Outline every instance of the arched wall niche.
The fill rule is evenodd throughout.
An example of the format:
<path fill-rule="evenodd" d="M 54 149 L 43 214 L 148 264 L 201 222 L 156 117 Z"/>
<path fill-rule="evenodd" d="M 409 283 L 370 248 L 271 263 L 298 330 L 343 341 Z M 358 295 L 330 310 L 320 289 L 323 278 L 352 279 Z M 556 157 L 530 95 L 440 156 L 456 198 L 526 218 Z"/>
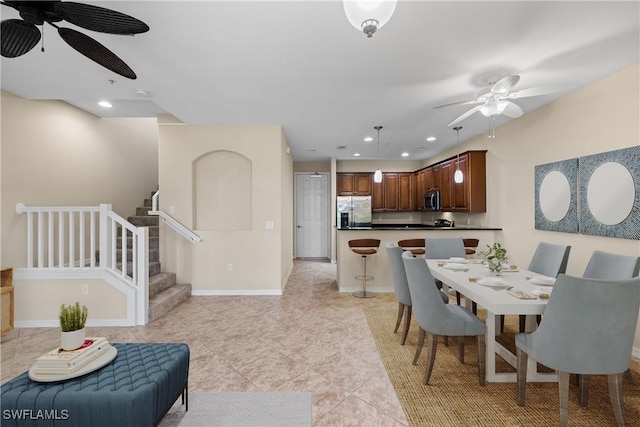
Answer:
<path fill-rule="evenodd" d="M 203 230 L 218 231 L 222 230 L 233 231 L 246 231 L 252 229 L 252 161 L 246 157 L 234 151 L 220 150 L 206 153 L 195 159 L 192 164 L 193 176 L 193 185 L 194 215 L 193 222 L 195 230 Z"/>

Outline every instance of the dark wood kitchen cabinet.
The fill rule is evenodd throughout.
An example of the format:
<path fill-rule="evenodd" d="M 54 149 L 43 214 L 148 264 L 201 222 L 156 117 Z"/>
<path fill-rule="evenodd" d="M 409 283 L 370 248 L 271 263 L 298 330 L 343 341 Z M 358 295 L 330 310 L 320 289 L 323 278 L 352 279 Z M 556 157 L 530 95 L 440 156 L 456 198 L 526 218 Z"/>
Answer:
<path fill-rule="evenodd" d="M 365 196 L 372 195 L 372 173 L 337 173 L 337 195 L 350 195 Z"/>
<path fill-rule="evenodd" d="M 382 183 L 373 183 L 372 194 L 372 210 L 375 212 L 387 212 L 410 211 L 415 210 L 415 194 L 413 182 L 413 173 L 409 172 L 396 173 L 396 172 L 383 173 Z"/>
<path fill-rule="evenodd" d="M 452 212 L 469 212 L 473 213 L 486 212 L 486 166 L 485 159 L 486 151 L 469 151 L 439 164 L 440 171 L 439 171 L 441 199 L 441 210 Z M 456 163 L 463 174 L 463 183 L 455 183 L 454 178 L 454 174 L 456 169 Z"/>

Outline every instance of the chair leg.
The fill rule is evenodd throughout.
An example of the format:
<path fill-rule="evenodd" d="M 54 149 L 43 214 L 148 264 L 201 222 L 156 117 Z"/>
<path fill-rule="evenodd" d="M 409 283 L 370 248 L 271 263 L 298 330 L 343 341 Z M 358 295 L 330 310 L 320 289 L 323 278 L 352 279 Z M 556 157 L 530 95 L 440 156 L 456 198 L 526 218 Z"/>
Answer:
<path fill-rule="evenodd" d="M 505 319 L 505 315 L 500 315 L 500 331 L 501 333 L 504 332 Z"/>
<path fill-rule="evenodd" d="M 401 343 L 403 346 L 406 342 L 407 337 L 409 332 L 411 319 L 412 315 L 412 306 L 406 306 L 405 324 L 404 326 L 403 335 Z"/>
<path fill-rule="evenodd" d="M 398 311 L 396 324 L 394 329 L 394 333 L 398 333 L 397 332 L 401 323 L 402 318 L 404 313 L 405 305 L 400 302 L 398 302 Z"/>
<path fill-rule="evenodd" d="M 433 368 L 435 360 L 437 348 L 437 336 L 433 334 L 429 333 L 427 337 L 427 349 L 428 353 L 427 362 L 427 366 L 423 382 L 426 386 L 429 382 L 430 378 Z"/>
<path fill-rule="evenodd" d="M 560 415 L 560 423 L 561 427 L 566 427 L 568 424 L 568 402 L 570 375 L 568 372 L 562 372 L 558 371 L 558 379 Z"/>
<path fill-rule="evenodd" d="M 472 313 L 475 315 L 477 315 L 477 303 L 472 301 Z"/>
<path fill-rule="evenodd" d="M 460 305 L 461 303 L 461 296 L 460 292 L 456 291 L 456 301 L 457 305 Z"/>
<path fill-rule="evenodd" d="M 622 426 L 626 425 L 625 414 L 624 410 L 623 397 L 622 374 L 607 375 L 609 393 L 612 406 L 618 426 Z"/>
<path fill-rule="evenodd" d="M 588 403 L 588 395 L 590 380 L 590 375 L 579 374 L 581 375 L 577 375 L 578 379 L 579 391 L 580 389 L 579 403 L 581 407 L 586 407 Z"/>
<path fill-rule="evenodd" d="M 629 384 L 634 385 L 635 385 L 634 378 L 633 380 L 632 374 L 630 369 L 627 369 L 624 374 Z"/>
<path fill-rule="evenodd" d="M 478 362 L 479 382 L 481 386 L 485 386 L 486 376 L 486 361 L 485 356 L 486 354 L 485 335 L 478 335 L 477 339 L 478 355 Z"/>
<path fill-rule="evenodd" d="M 464 346 L 465 342 L 464 341 L 465 337 L 463 336 L 459 336 L 458 339 L 458 346 L 459 360 L 461 364 L 464 364 Z"/>
<path fill-rule="evenodd" d="M 448 336 L 444 336 L 443 339 L 443 343 L 444 341 L 445 346 L 448 346 Z"/>
<path fill-rule="evenodd" d="M 524 351 L 517 347 L 517 361 L 516 365 L 517 373 L 517 402 L 518 406 L 524 406 L 525 404 L 526 387 L 527 367 L 528 355 Z"/>
<path fill-rule="evenodd" d="M 526 324 L 526 316 L 524 315 L 519 315 L 519 332 L 521 333 L 525 332 Z"/>
<path fill-rule="evenodd" d="M 413 365 L 416 365 L 419 357 L 421 353 L 424 342 L 425 334 L 425 330 L 420 327 L 419 330 L 418 343 L 417 341 L 416 351 L 413 362 Z"/>

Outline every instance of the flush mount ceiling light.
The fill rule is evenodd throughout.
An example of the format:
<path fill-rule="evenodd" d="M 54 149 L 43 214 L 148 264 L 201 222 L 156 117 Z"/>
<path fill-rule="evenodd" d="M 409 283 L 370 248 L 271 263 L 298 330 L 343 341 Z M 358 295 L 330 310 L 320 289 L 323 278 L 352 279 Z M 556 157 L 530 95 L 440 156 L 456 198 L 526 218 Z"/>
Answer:
<path fill-rule="evenodd" d="M 409 155 L 409 153 L 408 152 L 404 152 L 400 155 L 403 157 L 408 157 Z"/>
<path fill-rule="evenodd" d="M 430 136 L 426 138 L 426 141 L 431 142 L 435 141 L 436 139 L 436 137 L 432 136 Z"/>
<path fill-rule="evenodd" d="M 353 156 L 355 157 L 359 157 L 360 155 L 360 153 L 354 153 Z"/>
<path fill-rule="evenodd" d="M 110 102 L 106 101 L 102 101 L 98 102 L 98 105 L 104 108 L 112 108 L 112 104 Z"/>
<path fill-rule="evenodd" d="M 343 4 L 346 16 L 349 21 L 356 29 L 361 30 L 370 39 L 376 31 L 388 22 L 395 10 L 397 0 L 343 0 Z"/>
<path fill-rule="evenodd" d="M 464 180 L 464 176 L 462 171 L 460 170 L 459 165 L 459 132 L 462 128 L 462 126 L 458 126 L 453 128 L 456 131 L 457 135 L 457 143 L 458 153 L 456 161 L 456 169 L 454 173 L 454 182 L 457 183 L 462 183 Z"/>
<path fill-rule="evenodd" d="M 380 161 L 379 154 L 380 140 L 380 136 L 379 138 L 380 130 L 384 127 L 380 126 L 375 126 L 374 128 L 377 132 L 378 137 L 377 146 L 377 154 L 378 168 L 375 170 L 373 178 L 375 183 L 381 183 L 382 181 L 382 173 L 379 165 Z"/>
<path fill-rule="evenodd" d="M 364 140 L 365 142 L 369 142 L 373 141 L 373 138 L 369 136 L 365 137 Z"/>

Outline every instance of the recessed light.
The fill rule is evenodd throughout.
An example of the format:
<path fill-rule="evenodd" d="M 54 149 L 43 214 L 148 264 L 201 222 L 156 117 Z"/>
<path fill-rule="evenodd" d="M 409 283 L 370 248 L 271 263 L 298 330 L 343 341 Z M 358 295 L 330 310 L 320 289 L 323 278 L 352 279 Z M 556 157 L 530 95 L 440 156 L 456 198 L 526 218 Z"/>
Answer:
<path fill-rule="evenodd" d="M 112 108 L 112 104 L 110 102 L 106 101 L 101 101 L 97 104 L 100 106 L 104 108 Z"/>
<path fill-rule="evenodd" d="M 355 157 L 359 157 L 360 155 L 360 153 L 354 153 L 353 156 Z"/>
<path fill-rule="evenodd" d="M 409 155 L 409 153 L 408 152 L 404 152 L 400 155 L 403 157 L 408 157 Z"/>
<path fill-rule="evenodd" d="M 373 137 L 368 136 L 364 138 L 365 143 L 366 142 L 370 142 L 373 141 Z"/>
<path fill-rule="evenodd" d="M 435 141 L 436 139 L 436 137 L 432 136 L 430 136 L 426 138 L 426 141 L 431 142 Z"/>

